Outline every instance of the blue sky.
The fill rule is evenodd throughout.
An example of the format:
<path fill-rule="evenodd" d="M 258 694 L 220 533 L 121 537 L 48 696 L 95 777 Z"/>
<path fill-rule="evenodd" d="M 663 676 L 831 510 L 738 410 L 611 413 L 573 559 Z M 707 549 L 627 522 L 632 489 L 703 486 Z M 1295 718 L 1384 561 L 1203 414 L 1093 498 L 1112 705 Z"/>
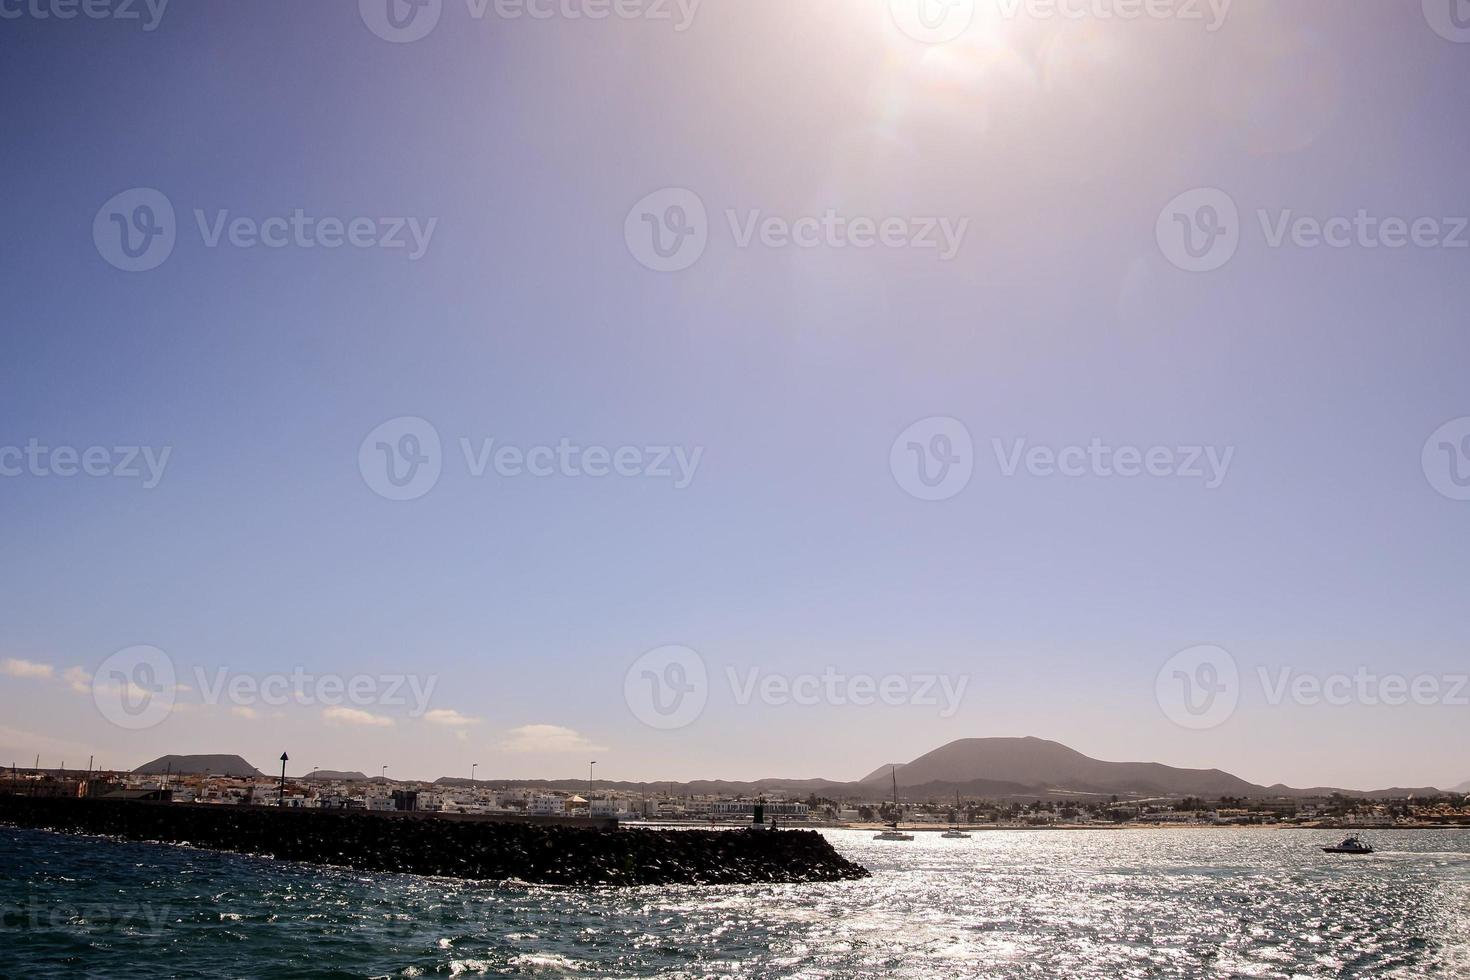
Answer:
<path fill-rule="evenodd" d="M 1218 31 L 1190 21 L 979 17 L 961 38 L 927 46 L 900 32 L 884 2 L 702 3 L 686 31 L 656 19 L 475 19 L 463 0 L 446 0 L 438 26 L 411 44 L 375 36 L 354 2 L 175 3 L 152 30 L 121 20 L 0 19 L 5 204 L 0 242 L 0 446 L 171 447 L 161 480 L 20 475 L 0 478 L 7 560 L 0 567 L 0 750 L 19 759 L 135 765 L 162 752 L 241 752 L 263 767 L 285 747 L 304 765 L 422 775 L 578 776 L 592 757 L 608 778 L 855 776 L 962 736 L 1036 734 L 1102 757 L 1223 768 L 1257 781 L 1361 786 L 1461 782 L 1467 705 L 1268 704 L 1257 669 L 1450 677 L 1469 670 L 1464 590 L 1470 504 L 1438 492 L 1420 457 L 1431 432 L 1469 414 L 1466 248 L 1272 247 L 1259 215 L 1433 218 L 1447 237 L 1470 206 L 1462 107 L 1470 49 L 1435 32 L 1418 4 L 1235 3 Z M 85 680 L 114 652 L 142 643 L 164 650 L 180 674 L 432 676 L 434 722 L 388 704 L 327 716 L 319 706 L 201 705 L 193 680 L 166 721 L 139 731 L 109 724 Z M 922 248 L 740 247 L 725 212 L 791 220 L 831 208 L 849 217 L 969 220 L 953 260 Z M 1003 475 L 992 441 L 1064 448 L 1096 439 L 1111 446 L 1233 449 L 1219 487 L 1184 477 Z M 459 447 L 489 439 L 514 446 L 678 447 L 702 452 L 694 478 L 471 475 Z M 728 670 L 789 678 L 810 674 L 968 678 L 963 702 L 946 718 L 933 705 L 736 703 Z M 193 213 L 261 221 L 298 210 L 313 218 L 436 221 L 426 249 L 208 246 Z M 1214 728 L 1179 728 L 1156 701 L 1155 676 L 1174 653 L 1205 643 L 1229 650 L 1242 674 L 1238 709 Z M 673 643 L 698 651 L 711 677 L 705 710 L 675 731 L 646 726 L 624 697 L 625 675 L 642 654 Z M 689 269 L 656 273 L 624 241 L 630 207 L 663 187 L 692 190 L 707 210 L 708 246 Z M 932 417 L 959 419 L 973 440 L 973 478 L 948 500 L 916 500 L 889 466 L 895 437 Z M 382 422 L 427 419 L 442 440 L 442 475 L 418 500 L 385 500 L 359 470 L 359 447 Z M 177 212 L 174 252 L 150 272 L 115 269 L 92 236 L 103 203 L 133 188 L 157 189 Z M 1155 234 L 1162 208 L 1196 187 L 1222 190 L 1239 210 L 1237 251 L 1211 272 L 1181 270 Z"/>

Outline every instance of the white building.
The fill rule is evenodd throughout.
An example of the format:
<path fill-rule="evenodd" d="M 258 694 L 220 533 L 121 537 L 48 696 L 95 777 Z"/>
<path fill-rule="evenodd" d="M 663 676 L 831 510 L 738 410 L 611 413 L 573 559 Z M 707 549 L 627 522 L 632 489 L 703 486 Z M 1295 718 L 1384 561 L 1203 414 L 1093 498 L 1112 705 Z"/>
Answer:
<path fill-rule="evenodd" d="M 626 819 L 636 817 L 637 814 L 630 801 L 610 798 L 591 800 L 589 804 L 589 816 L 594 817 Z"/>
<path fill-rule="evenodd" d="M 763 804 L 765 816 L 790 817 L 807 820 L 809 808 L 806 803 L 776 801 L 769 801 Z M 728 817 L 753 816 L 755 808 L 758 805 L 756 801 L 722 801 L 713 803 L 710 810 L 711 815 L 717 817 Z"/>
<path fill-rule="evenodd" d="M 564 801 L 561 797 L 553 796 L 537 796 L 531 801 L 528 811 L 532 815 L 555 816 L 564 815 L 565 811 Z"/>

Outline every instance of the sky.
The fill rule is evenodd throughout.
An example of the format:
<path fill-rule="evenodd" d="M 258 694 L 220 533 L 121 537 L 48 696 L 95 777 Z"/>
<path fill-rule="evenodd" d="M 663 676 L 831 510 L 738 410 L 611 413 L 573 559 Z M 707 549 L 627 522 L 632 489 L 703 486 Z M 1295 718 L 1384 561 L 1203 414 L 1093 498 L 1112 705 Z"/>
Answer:
<path fill-rule="evenodd" d="M 0 0 L 1 161 L 6 178 L 0 242 L 0 756 L 5 764 L 132 767 L 164 753 L 239 753 L 264 770 L 326 768 L 414 777 L 469 776 L 632 779 L 855 777 L 962 737 L 1035 734 L 1101 758 L 1222 769 L 1267 785 L 1446 786 L 1470 779 L 1470 608 L 1464 600 L 1470 539 L 1469 137 L 1460 103 L 1470 77 L 1470 27 L 1452 2 L 923 0 L 571 0 L 90 3 Z"/>

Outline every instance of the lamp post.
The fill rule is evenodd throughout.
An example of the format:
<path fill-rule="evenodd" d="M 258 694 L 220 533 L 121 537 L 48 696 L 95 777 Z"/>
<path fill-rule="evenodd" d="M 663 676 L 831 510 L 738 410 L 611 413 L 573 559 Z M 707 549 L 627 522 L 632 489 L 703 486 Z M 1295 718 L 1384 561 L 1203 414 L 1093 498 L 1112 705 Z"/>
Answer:
<path fill-rule="evenodd" d="M 472 786 L 472 796 L 475 788 L 475 773 L 479 763 L 472 764 L 471 782 Z"/>
<path fill-rule="evenodd" d="M 590 811 L 590 801 L 592 796 L 593 778 L 593 774 L 594 768 L 597 762 L 592 760 L 589 764 L 588 801 L 589 799 L 589 813 Z"/>
<path fill-rule="evenodd" d="M 388 767 L 387 765 L 383 765 L 380 772 L 380 776 L 386 784 L 386 771 Z"/>

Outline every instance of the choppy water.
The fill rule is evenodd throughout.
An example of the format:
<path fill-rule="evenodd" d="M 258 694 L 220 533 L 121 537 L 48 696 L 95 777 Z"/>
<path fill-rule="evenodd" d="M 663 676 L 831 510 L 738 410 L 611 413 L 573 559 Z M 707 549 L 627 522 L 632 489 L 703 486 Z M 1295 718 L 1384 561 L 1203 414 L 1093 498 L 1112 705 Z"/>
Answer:
<path fill-rule="evenodd" d="M 924 835 L 912 843 L 873 842 L 869 833 L 829 831 L 835 846 L 876 872 L 871 880 L 841 884 L 583 891 L 484 885 L 400 875 L 370 875 L 164 846 L 95 840 L 0 828 L 0 976 L 411 976 L 932 978 L 1303 977 L 1470 977 L 1470 831 L 1381 832 L 1369 835 L 1381 853 L 1353 858 L 1326 856 L 1316 848 L 1341 836 L 1329 832 L 1244 830 L 984 832 L 965 842 Z"/>

